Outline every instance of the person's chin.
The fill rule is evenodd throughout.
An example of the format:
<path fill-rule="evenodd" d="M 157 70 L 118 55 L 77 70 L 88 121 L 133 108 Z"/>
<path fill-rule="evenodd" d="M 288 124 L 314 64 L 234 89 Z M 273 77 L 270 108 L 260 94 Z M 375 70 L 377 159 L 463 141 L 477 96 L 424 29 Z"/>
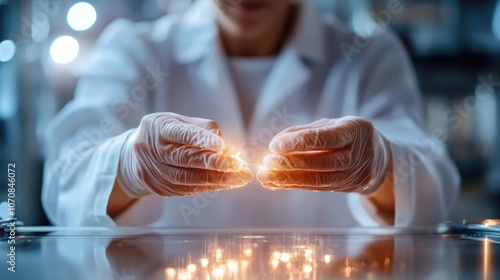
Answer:
<path fill-rule="evenodd" d="M 238 33 L 242 35 L 242 37 L 248 37 L 246 38 L 254 37 L 261 33 L 260 30 L 261 29 L 259 25 L 255 24 L 256 25 L 247 24 L 245 25 L 238 25 Z"/>

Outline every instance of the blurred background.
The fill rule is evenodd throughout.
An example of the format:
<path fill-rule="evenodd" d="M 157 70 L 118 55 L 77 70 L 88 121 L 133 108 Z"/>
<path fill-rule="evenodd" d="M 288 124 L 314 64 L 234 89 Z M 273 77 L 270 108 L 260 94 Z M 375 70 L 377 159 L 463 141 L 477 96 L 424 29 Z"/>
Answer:
<path fill-rule="evenodd" d="M 465 219 L 477 221 L 500 216 L 500 0 L 310 0 L 326 18 L 337 18 L 361 33 L 369 33 L 372 21 L 388 25 L 399 37 L 411 55 L 425 100 L 428 130 L 435 135 L 445 135 L 448 148 L 462 175 L 462 194 L 450 218 L 457 223 Z M 69 0 L 0 0 L 0 166 L 5 169 L 0 174 L 6 174 L 7 163 L 16 162 L 17 179 L 16 188 L 17 216 L 28 225 L 48 224 L 41 207 L 40 198 L 44 155 L 42 137 L 47 124 L 54 115 L 72 96 L 76 81 L 74 73 L 87 57 L 95 41 L 105 26 L 115 18 L 124 17 L 137 21 L 152 20 L 166 13 L 181 13 L 189 4 L 191 0 L 154 0 L 90 1 L 84 2 Z M 7 192 L 7 176 L 0 176 L 0 201 L 5 201 Z"/>

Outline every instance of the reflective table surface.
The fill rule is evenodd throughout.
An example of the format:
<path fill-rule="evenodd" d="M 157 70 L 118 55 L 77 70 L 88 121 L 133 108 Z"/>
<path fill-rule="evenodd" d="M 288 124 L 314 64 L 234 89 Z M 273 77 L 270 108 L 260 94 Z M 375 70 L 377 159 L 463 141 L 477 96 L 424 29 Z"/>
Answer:
<path fill-rule="evenodd" d="M 441 224 L 441 228 L 415 228 L 405 229 L 383 228 L 315 229 L 199 229 L 95 228 L 20 227 L 16 229 L 15 256 L 15 272 L 8 271 L 10 246 L 6 237 L 0 240 L 1 264 L 0 279 L 224 279 L 336 279 L 340 278 L 361 279 L 500 279 L 500 246 L 497 235 L 489 235 L 474 231 L 465 232 Z"/>

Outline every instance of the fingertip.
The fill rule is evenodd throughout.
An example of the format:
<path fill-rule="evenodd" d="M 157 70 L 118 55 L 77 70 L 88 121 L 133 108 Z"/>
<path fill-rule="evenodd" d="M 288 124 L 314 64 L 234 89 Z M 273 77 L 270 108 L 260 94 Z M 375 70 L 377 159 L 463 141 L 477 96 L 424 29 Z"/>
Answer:
<path fill-rule="evenodd" d="M 275 169 L 280 166 L 280 160 L 282 156 L 275 154 L 269 154 L 265 156 L 263 160 L 263 163 L 269 171 Z"/>
<path fill-rule="evenodd" d="M 273 156 L 274 158 L 273 154 L 267 154 L 263 159 L 263 163 L 264 165 L 269 167 L 273 165 Z"/>
<path fill-rule="evenodd" d="M 281 189 L 283 189 L 272 183 L 263 183 L 262 186 L 263 187 L 268 190 L 273 191 L 273 192 Z"/>
<path fill-rule="evenodd" d="M 248 167 L 244 167 L 241 172 L 242 172 L 243 176 L 243 177 L 247 182 L 247 183 L 252 181 L 254 177 L 253 173 L 251 171 Z"/>
<path fill-rule="evenodd" d="M 219 152 L 225 151 L 227 146 L 224 139 L 216 135 L 212 134 L 210 134 L 208 139 L 201 144 L 201 147 L 206 149 L 213 150 Z"/>
<path fill-rule="evenodd" d="M 267 179 L 268 170 L 266 166 L 260 165 L 257 171 L 256 177 L 257 175 L 257 180 L 262 184 L 264 185 L 266 183 Z"/>
<path fill-rule="evenodd" d="M 236 188 L 243 187 L 249 184 L 253 179 L 253 175 L 251 171 L 247 168 L 240 170 L 237 174 L 231 176 L 235 176 L 233 180 L 234 180 L 232 185 L 231 183 L 231 188 Z"/>
<path fill-rule="evenodd" d="M 290 146 L 287 141 L 286 138 L 280 136 L 276 136 L 278 137 L 273 138 L 270 143 L 269 146 L 269 150 L 273 153 L 277 154 L 286 153 L 289 149 Z"/>
<path fill-rule="evenodd" d="M 246 183 L 247 184 L 253 181 L 254 179 L 254 174 L 252 172 L 248 172 L 247 174 Z"/>

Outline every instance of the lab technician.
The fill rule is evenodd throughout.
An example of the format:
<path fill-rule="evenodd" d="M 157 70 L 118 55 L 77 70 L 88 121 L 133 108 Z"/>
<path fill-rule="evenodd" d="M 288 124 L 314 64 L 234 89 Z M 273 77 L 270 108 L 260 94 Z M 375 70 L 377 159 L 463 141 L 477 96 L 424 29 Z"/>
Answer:
<path fill-rule="evenodd" d="M 122 19 L 110 24 L 98 40 L 95 50 L 81 74 L 74 98 L 55 117 L 47 131 L 47 156 L 44 174 L 43 205 L 51 221 L 56 225 L 79 226 L 256 227 L 315 227 L 395 225 L 400 226 L 431 224 L 445 219 L 458 194 L 459 177 L 439 140 L 424 131 L 419 93 L 409 60 L 395 37 L 377 29 L 373 36 L 361 36 L 333 21 L 325 21 L 313 12 L 307 1 L 273 0 L 199 0 L 181 16 L 166 16 L 152 22 L 135 23 Z"/>

